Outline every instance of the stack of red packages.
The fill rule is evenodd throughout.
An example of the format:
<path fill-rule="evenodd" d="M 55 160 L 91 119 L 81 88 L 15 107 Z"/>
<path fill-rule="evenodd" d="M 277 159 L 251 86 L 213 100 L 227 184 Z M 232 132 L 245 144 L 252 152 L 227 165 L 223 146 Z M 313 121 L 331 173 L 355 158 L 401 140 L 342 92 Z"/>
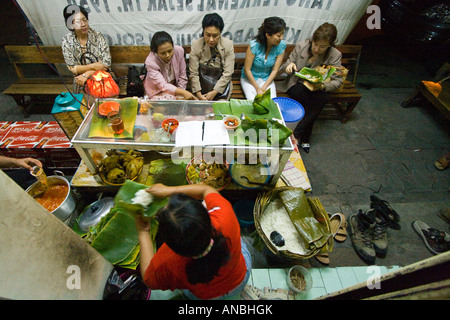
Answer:
<path fill-rule="evenodd" d="M 46 168 L 71 168 L 78 167 L 80 161 L 80 157 L 57 122 L 55 121 L 18 121 L 12 122 L 0 121 L 0 154 L 10 157 L 19 158 L 33 157 L 41 161 Z"/>

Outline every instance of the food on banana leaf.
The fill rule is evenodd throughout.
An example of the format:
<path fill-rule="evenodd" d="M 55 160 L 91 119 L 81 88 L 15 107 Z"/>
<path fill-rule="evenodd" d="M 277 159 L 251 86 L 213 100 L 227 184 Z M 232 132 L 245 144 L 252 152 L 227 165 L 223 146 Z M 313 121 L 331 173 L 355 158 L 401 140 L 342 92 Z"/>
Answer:
<path fill-rule="evenodd" d="M 262 115 L 267 114 L 272 110 L 276 110 L 277 108 L 276 104 L 275 103 L 271 98 L 271 90 L 270 88 L 267 90 L 262 94 L 259 94 L 255 96 L 253 103 L 254 112 L 257 114 Z"/>
<path fill-rule="evenodd" d="M 241 121 L 241 126 L 235 132 L 238 145 L 246 144 L 269 145 L 275 145 L 282 146 L 287 138 L 292 134 L 292 130 L 275 120 L 271 119 L 258 119 L 254 120 L 247 116 L 244 117 L 246 118 Z"/>
<path fill-rule="evenodd" d="M 161 183 L 168 186 L 186 185 L 187 184 L 185 172 L 186 168 L 185 164 L 177 164 L 173 163 L 170 159 L 158 159 L 150 162 L 149 171 L 149 176 L 148 176 L 145 184 L 149 186 L 157 183 Z"/>
<path fill-rule="evenodd" d="M 125 153 L 116 151 L 118 150 L 111 149 L 106 152 L 107 157 L 102 160 L 98 168 L 98 172 L 100 172 L 101 177 L 106 183 L 115 184 L 123 184 L 125 181 L 125 179 L 135 179 L 140 173 L 143 167 L 144 163 L 144 159 L 142 153 L 134 150 L 130 150 Z"/>
<path fill-rule="evenodd" d="M 220 164 L 214 163 L 210 164 L 206 163 L 203 159 L 198 159 L 194 158 L 188 165 L 186 171 L 186 175 L 190 184 L 199 184 L 203 183 L 209 185 L 217 190 L 221 190 L 225 188 L 229 183 L 232 177 L 229 175 L 228 168 L 225 164 Z"/>
<path fill-rule="evenodd" d="M 140 189 L 142 190 L 138 190 L 135 194 L 135 196 L 132 200 L 132 203 L 135 204 L 139 204 L 143 206 L 145 208 L 147 208 L 153 200 L 153 198 L 152 194 L 151 194 L 144 189 Z"/>

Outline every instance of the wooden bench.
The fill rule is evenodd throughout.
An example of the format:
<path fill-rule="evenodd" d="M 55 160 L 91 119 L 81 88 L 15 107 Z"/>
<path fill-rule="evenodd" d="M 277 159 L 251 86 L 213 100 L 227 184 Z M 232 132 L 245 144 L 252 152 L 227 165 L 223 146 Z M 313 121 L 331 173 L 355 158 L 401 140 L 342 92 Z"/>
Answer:
<path fill-rule="evenodd" d="M 53 99 L 62 92 L 72 91 L 73 77 L 68 73 L 64 78 L 68 88 L 55 73 L 48 72 L 46 77 L 30 76 L 26 67 L 35 64 L 45 65 L 49 63 L 54 66 L 59 65 L 66 67 L 60 46 L 40 46 L 40 51 L 37 46 L 5 46 L 6 52 L 13 66 L 18 78 L 12 85 L 2 93 L 12 96 L 23 112 L 27 115 L 27 106 L 36 99 L 43 96 Z M 356 76 L 361 50 L 361 46 L 342 45 L 337 47 L 343 54 L 342 64 L 350 70 L 342 92 L 331 92 L 329 103 L 320 116 L 325 118 L 338 119 L 345 123 L 361 97 L 355 86 Z M 126 78 L 129 65 L 142 65 L 149 53 L 149 46 L 111 46 L 112 69 L 119 78 L 120 96 L 126 96 Z M 233 93 L 232 98 L 239 99 L 245 98 L 240 86 L 239 77 L 244 63 L 246 50 L 249 45 L 234 45 L 236 57 L 235 70 L 233 77 Z M 295 45 L 288 45 L 286 51 L 286 60 Z M 190 46 L 184 46 L 187 62 L 190 51 Z M 279 97 L 287 94 L 278 93 Z"/>
<path fill-rule="evenodd" d="M 356 45 L 340 45 L 336 48 L 340 50 L 343 56 L 341 60 L 343 66 L 350 70 L 341 92 L 331 92 L 328 103 L 325 107 L 320 116 L 322 118 L 333 119 L 337 119 L 345 123 L 361 98 L 361 96 L 355 86 L 357 72 L 362 46 Z M 234 45 L 235 59 L 235 69 L 232 78 L 233 88 L 232 99 L 246 99 L 240 84 L 241 71 L 244 65 L 245 55 L 248 45 L 244 44 Z M 286 47 L 285 60 L 287 60 L 295 45 L 291 44 Z M 184 46 L 187 64 L 188 58 L 191 48 L 190 46 Z M 277 96 L 289 97 L 287 94 L 277 91 Z M 276 82 L 284 80 L 281 78 L 276 78 Z"/>
<path fill-rule="evenodd" d="M 32 102 L 39 99 L 39 97 L 46 96 L 53 99 L 62 92 L 72 91 L 73 85 L 73 77 L 69 74 L 63 77 L 67 85 L 67 88 L 55 72 L 47 72 L 45 77 L 41 76 L 29 75 L 28 68 L 35 64 L 42 65 L 47 65 L 47 62 L 54 66 L 59 64 L 65 67 L 65 63 L 60 46 L 40 46 L 40 52 L 37 46 L 5 46 L 5 50 L 13 66 L 18 78 L 14 83 L 2 93 L 12 96 L 23 112 L 27 115 L 27 106 Z M 110 50 L 113 63 L 111 68 L 119 78 L 120 96 L 126 96 L 126 80 L 124 77 L 128 72 L 128 65 L 137 64 L 143 65 L 145 60 L 149 53 L 149 46 L 111 46 Z M 29 101 L 26 97 L 30 97 Z"/>

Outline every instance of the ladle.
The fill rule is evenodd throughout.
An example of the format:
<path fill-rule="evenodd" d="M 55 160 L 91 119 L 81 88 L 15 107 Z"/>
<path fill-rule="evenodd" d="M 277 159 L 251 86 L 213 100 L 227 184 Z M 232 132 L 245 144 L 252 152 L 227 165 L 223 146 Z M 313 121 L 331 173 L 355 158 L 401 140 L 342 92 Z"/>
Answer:
<path fill-rule="evenodd" d="M 48 186 L 48 182 L 47 177 L 43 169 L 37 166 L 34 166 L 30 172 L 30 174 L 36 178 L 40 183 L 41 188 L 35 188 L 37 189 L 33 195 L 33 199 L 34 198 L 43 194 L 46 190 Z"/>
<path fill-rule="evenodd" d="M 249 185 L 250 184 L 251 184 L 263 186 L 270 186 L 270 184 L 268 183 L 262 183 L 250 181 L 248 177 L 244 176 L 239 177 L 242 179 L 245 179 Z"/>

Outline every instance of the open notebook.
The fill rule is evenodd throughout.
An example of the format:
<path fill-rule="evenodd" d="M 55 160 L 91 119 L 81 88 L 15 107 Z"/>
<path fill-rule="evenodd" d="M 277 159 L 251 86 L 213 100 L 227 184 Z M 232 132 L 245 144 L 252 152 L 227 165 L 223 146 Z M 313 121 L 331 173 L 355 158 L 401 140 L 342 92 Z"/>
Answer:
<path fill-rule="evenodd" d="M 176 131 L 175 143 L 176 147 L 194 146 L 215 145 L 219 145 L 230 144 L 230 141 L 227 130 L 222 120 L 209 120 L 205 121 L 194 121 L 180 122 L 180 123 Z"/>

